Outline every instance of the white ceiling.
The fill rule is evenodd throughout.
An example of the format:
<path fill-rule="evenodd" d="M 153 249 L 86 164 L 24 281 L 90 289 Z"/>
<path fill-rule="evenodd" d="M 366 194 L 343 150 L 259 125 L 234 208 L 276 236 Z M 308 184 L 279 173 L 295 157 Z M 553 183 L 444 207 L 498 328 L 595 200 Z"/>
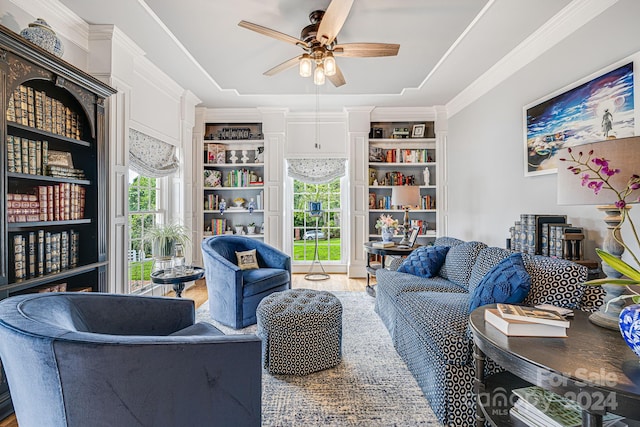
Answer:
<path fill-rule="evenodd" d="M 340 109 L 345 106 L 418 106 L 445 105 L 566 6 L 571 0 L 356 0 L 338 38 L 339 43 L 364 42 L 397 43 L 401 45 L 398 56 L 381 58 L 337 58 L 338 63 L 348 84 L 336 89 L 329 82 L 320 88 L 321 110 Z M 89 24 L 114 24 L 138 44 L 148 58 L 184 88 L 190 90 L 208 107 L 288 107 L 293 110 L 311 110 L 315 108 L 315 87 L 310 78 L 301 78 L 293 67 L 273 77 L 264 77 L 263 72 L 284 61 L 302 53 L 299 47 L 238 27 L 238 21 L 246 20 L 298 38 L 303 27 L 309 24 L 308 16 L 311 11 L 327 8 L 328 0 L 59 0 Z"/>

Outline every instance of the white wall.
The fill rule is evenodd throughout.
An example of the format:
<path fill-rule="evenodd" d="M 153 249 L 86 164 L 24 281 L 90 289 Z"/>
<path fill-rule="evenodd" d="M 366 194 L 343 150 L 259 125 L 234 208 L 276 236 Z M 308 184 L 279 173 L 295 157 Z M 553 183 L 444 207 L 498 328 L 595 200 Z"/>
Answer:
<path fill-rule="evenodd" d="M 558 206 L 556 202 L 556 174 L 524 178 L 523 161 L 524 152 L 522 107 L 639 51 L 640 51 L 640 27 L 637 20 L 640 15 L 640 2 L 636 0 L 620 0 L 618 3 L 584 26 L 475 102 L 449 119 L 448 158 L 449 200 L 449 235 L 468 240 L 479 240 L 491 245 L 504 247 L 509 228 L 521 213 L 548 213 L 567 214 L 570 222 L 587 230 L 587 257 L 595 259 L 593 248 L 601 244 L 605 229 L 603 215 L 592 206 Z M 636 221 L 640 221 L 640 206 L 635 206 L 633 216 Z M 639 116 L 640 106 L 636 103 L 636 121 Z M 636 240 L 626 232 L 626 241 Z M 636 92 L 640 89 L 636 76 Z"/>

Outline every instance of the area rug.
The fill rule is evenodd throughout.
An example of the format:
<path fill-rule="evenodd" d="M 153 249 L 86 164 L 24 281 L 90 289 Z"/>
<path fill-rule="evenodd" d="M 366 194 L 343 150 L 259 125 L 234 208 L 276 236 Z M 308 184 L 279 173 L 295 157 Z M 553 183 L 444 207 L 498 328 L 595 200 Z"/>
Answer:
<path fill-rule="evenodd" d="M 333 292 L 343 303 L 343 360 L 337 367 L 305 376 L 271 375 L 263 370 L 262 411 L 262 426 L 439 426 L 437 420 L 416 382 L 394 349 L 387 331 L 374 310 L 375 299 L 362 292 Z M 235 330 L 225 327 L 210 319 L 208 303 L 204 303 L 197 311 L 197 320 L 210 322 L 228 334 L 255 333 L 256 325 L 240 330 Z"/>

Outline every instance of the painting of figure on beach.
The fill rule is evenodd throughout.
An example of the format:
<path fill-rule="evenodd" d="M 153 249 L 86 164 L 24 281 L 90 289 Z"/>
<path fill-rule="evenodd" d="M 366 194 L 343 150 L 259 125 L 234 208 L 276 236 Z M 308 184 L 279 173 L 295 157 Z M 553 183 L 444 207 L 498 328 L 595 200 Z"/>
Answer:
<path fill-rule="evenodd" d="M 557 172 L 558 161 L 557 154 L 562 148 L 610 139 L 634 136 L 634 106 L 633 61 L 568 89 L 562 89 L 560 93 L 556 92 L 543 100 L 524 107 L 525 131 L 525 175 L 530 176 Z"/>

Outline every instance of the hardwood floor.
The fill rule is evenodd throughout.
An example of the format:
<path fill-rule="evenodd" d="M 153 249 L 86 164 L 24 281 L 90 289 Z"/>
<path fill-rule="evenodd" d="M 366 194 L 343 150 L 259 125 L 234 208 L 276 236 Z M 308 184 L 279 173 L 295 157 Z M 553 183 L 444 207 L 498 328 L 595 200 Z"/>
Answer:
<path fill-rule="evenodd" d="M 311 281 L 304 278 L 305 274 L 292 274 L 292 288 L 304 288 L 318 290 L 364 292 L 366 285 L 366 278 L 361 278 L 354 279 L 346 276 L 346 274 L 330 274 L 329 280 L 319 281 Z M 196 282 L 196 284 L 190 287 L 183 292 L 183 298 L 188 298 L 193 299 L 197 307 L 203 304 L 208 299 L 205 281 L 203 279 Z M 0 421 L 0 427 L 19 427 L 14 414 Z M 174 292 L 170 291 L 166 296 L 175 296 Z"/>

